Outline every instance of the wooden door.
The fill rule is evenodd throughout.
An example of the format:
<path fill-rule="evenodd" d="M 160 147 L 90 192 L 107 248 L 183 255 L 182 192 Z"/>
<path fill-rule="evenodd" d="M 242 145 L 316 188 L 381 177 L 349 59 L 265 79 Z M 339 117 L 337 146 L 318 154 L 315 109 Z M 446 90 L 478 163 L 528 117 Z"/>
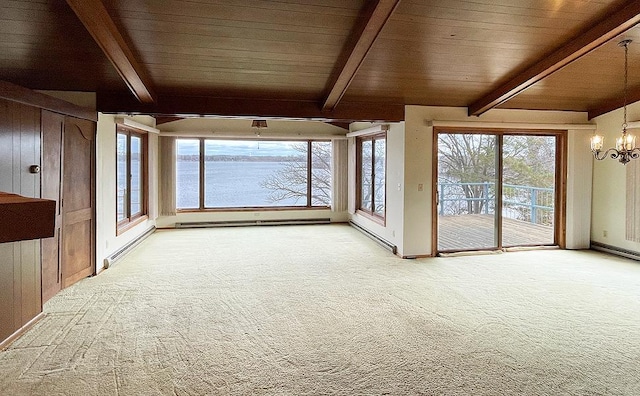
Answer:
<path fill-rule="evenodd" d="M 61 276 L 62 272 L 60 249 L 61 237 L 62 213 L 60 204 L 62 179 L 61 175 L 62 141 L 65 116 L 45 110 L 42 110 L 42 141 L 43 147 L 41 181 L 41 192 L 42 198 L 56 200 L 56 209 L 55 232 L 54 237 L 42 239 L 42 293 L 43 303 L 47 301 L 63 288 Z"/>
<path fill-rule="evenodd" d="M 95 183 L 94 176 L 95 158 L 94 149 L 95 123 L 71 117 L 65 117 L 63 144 L 62 218 L 62 288 L 66 287 L 85 277 L 95 274 L 95 193 Z"/>

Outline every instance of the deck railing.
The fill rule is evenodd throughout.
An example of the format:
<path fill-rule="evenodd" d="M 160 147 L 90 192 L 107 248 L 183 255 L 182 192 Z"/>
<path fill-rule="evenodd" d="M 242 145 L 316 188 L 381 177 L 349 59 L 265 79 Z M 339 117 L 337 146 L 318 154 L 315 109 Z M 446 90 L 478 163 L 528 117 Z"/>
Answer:
<path fill-rule="evenodd" d="M 510 184 L 503 184 L 503 205 L 502 213 L 504 217 L 545 225 L 553 225 L 554 197 L 554 189 Z M 485 182 L 475 183 L 439 183 L 438 188 L 439 207 L 437 212 L 441 215 L 488 214 L 493 213 L 495 209 L 495 183 Z"/>

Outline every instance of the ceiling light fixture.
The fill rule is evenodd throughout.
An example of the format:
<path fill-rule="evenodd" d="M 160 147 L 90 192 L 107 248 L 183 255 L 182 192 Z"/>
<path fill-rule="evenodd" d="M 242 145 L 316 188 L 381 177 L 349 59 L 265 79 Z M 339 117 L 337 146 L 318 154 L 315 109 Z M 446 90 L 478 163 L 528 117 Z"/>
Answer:
<path fill-rule="evenodd" d="M 267 128 L 267 124 L 266 120 L 253 120 L 252 123 L 251 127 L 253 128 L 257 128 L 256 135 L 259 139 L 260 137 L 260 130 L 263 128 Z"/>
<path fill-rule="evenodd" d="M 621 136 L 617 139 L 615 148 L 611 148 L 603 152 L 604 136 L 594 134 L 591 138 L 591 150 L 596 160 L 603 160 L 609 156 L 613 159 L 618 159 L 621 164 L 626 164 L 632 159 L 636 159 L 640 157 L 640 148 L 636 147 L 636 137 L 627 133 L 627 102 L 628 80 L 628 47 L 632 40 L 628 39 L 619 42 L 619 46 L 624 47 L 625 55 L 624 70 L 624 99 L 623 104 L 624 112 Z"/>
<path fill-rule="evenodd" d="M 259 129 L 262 128 L 267 128 L 267 121 L 265 120 L 253 120 L 252 123 L 251 127 L 255 127 Z"/>

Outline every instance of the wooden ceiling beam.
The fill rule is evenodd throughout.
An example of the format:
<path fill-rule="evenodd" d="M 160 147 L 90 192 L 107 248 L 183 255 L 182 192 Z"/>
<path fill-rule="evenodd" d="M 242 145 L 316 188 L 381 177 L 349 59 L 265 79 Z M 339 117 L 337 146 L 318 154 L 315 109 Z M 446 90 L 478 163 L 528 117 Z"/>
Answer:
<path fill-rule="evenodd" d="M 335 122 L 331 121 L 326 123 L 343 129 L 344 129 L 348 131 L 349 129 L 350 123 L 348 122 Z"/>
<path fill-rule="evenodd" d="M 323 112 L 318 101 L 267 99 L 229 98 L 198 96 L 172 96 L 158 95 L 154 104 L 147 104 L 138 102 L 128 95 L 112 93 L 97 93 L 97 111 L 105 113 L 136 114 L 144 114 L 156 117 L 197 117 L 202 116 L 247 117 L 254 117 L 296 119 L 343 122 L 364 121 L 396 122 L 404 120 L 404 105 L 400 104 L 349 102 L 343 102 L 339 108 L 330 113 Z"/>
<path fill-rule="evenodd" d="M 485 95 L 468 106 L 468 115 L 478 116 L 517 95 L 539 81 L 626 31 L 640 22 L 640 0 L 634 0 L 628 2 L 616 11 L 607 15 L 601 20 L 583 32 L 552 52 L 547 54 L 503 84 Z"/>
<path fill-rule="evenodd" d="M 51 96 L 8 82 L 0 80 L 0 99 L 4 99 L 47 110 L 68 115 L 95 122 L 98 120 L 98 116 L 97 111 L 79 106 Z"/>
<path fill-rule="evenodd" d="M 332 75 L 333 76 L 326 88 L 327 93 L 323 102 L 322 109 L 325 112 L 334 110 L 344 95 L 354 77 L 378 36 L 384 26 L 387 22 L 401 0 L 376 0 L 367 2 L 356 24 L 350 34 L 350 38 L 342 51 Z"/>
<path fill-rule="evenodd" d="M 161 116 L 157 116 L 153 118 L 157 119 L 156 120 L 156 126 L 159 125 L 175 121 L 178 121 L 184 119 L 183 117 L 173 117 Z"/>
<path fill-rule="evenodd" d="M 131 50 L 100 0 L 66 0 L 69 5 L 100 47 L 139 102 L 146 103 L 151 103 L 155 101 L 155 96 L 152 84 L 141 65 L 137 61 Z"/>
<path fill-rule="evenodd" d="M 617 109 L 623 107 L 625 103 L 624 98 L 619 96 L 620 97 L 610 98 L 601 102 L 593 108 L 588 110 L 588 119 L 590 120 L 594 118 L 609 112 Z M 640 101 L 640 87 L 629 88 L 627 95 L 627 105 Z"/>

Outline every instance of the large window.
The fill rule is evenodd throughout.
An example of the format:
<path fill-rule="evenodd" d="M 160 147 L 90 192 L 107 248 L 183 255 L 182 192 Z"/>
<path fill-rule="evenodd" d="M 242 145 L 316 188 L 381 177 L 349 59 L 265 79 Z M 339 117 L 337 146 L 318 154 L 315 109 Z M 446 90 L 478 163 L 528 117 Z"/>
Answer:
<path fill-rule="evenodd" d="M 117 182 L 116 205 L 117 222 L 119 232 L 125 229 L 130 225 L 147 214 L 146 191 L 145 187 L 147 178 L 146 165 L 146 134 L 119 125 L 117 128 L 116 140 L 117 146 L 117 157 L 116 178 Z"/>
<path fill-rule="evenodd" d="M 356 141 L 357 145 L 357 181 L 358 185 L 357 194 L 358 209 L 373 216 L 381 219 L 385 219 L 385 201 L 386 191 L 385 187 L 386 159 L 386 133 L 358 137 Z"/>
<path fill-rule="evenodd" d="M 177 139 L 176 196 L 177 208 L 183 210 L 223 209 L 236 208 L 305 207 L 328 207 L 331 203 L 331 141 L 281 141 L 186 139 Z"/>

